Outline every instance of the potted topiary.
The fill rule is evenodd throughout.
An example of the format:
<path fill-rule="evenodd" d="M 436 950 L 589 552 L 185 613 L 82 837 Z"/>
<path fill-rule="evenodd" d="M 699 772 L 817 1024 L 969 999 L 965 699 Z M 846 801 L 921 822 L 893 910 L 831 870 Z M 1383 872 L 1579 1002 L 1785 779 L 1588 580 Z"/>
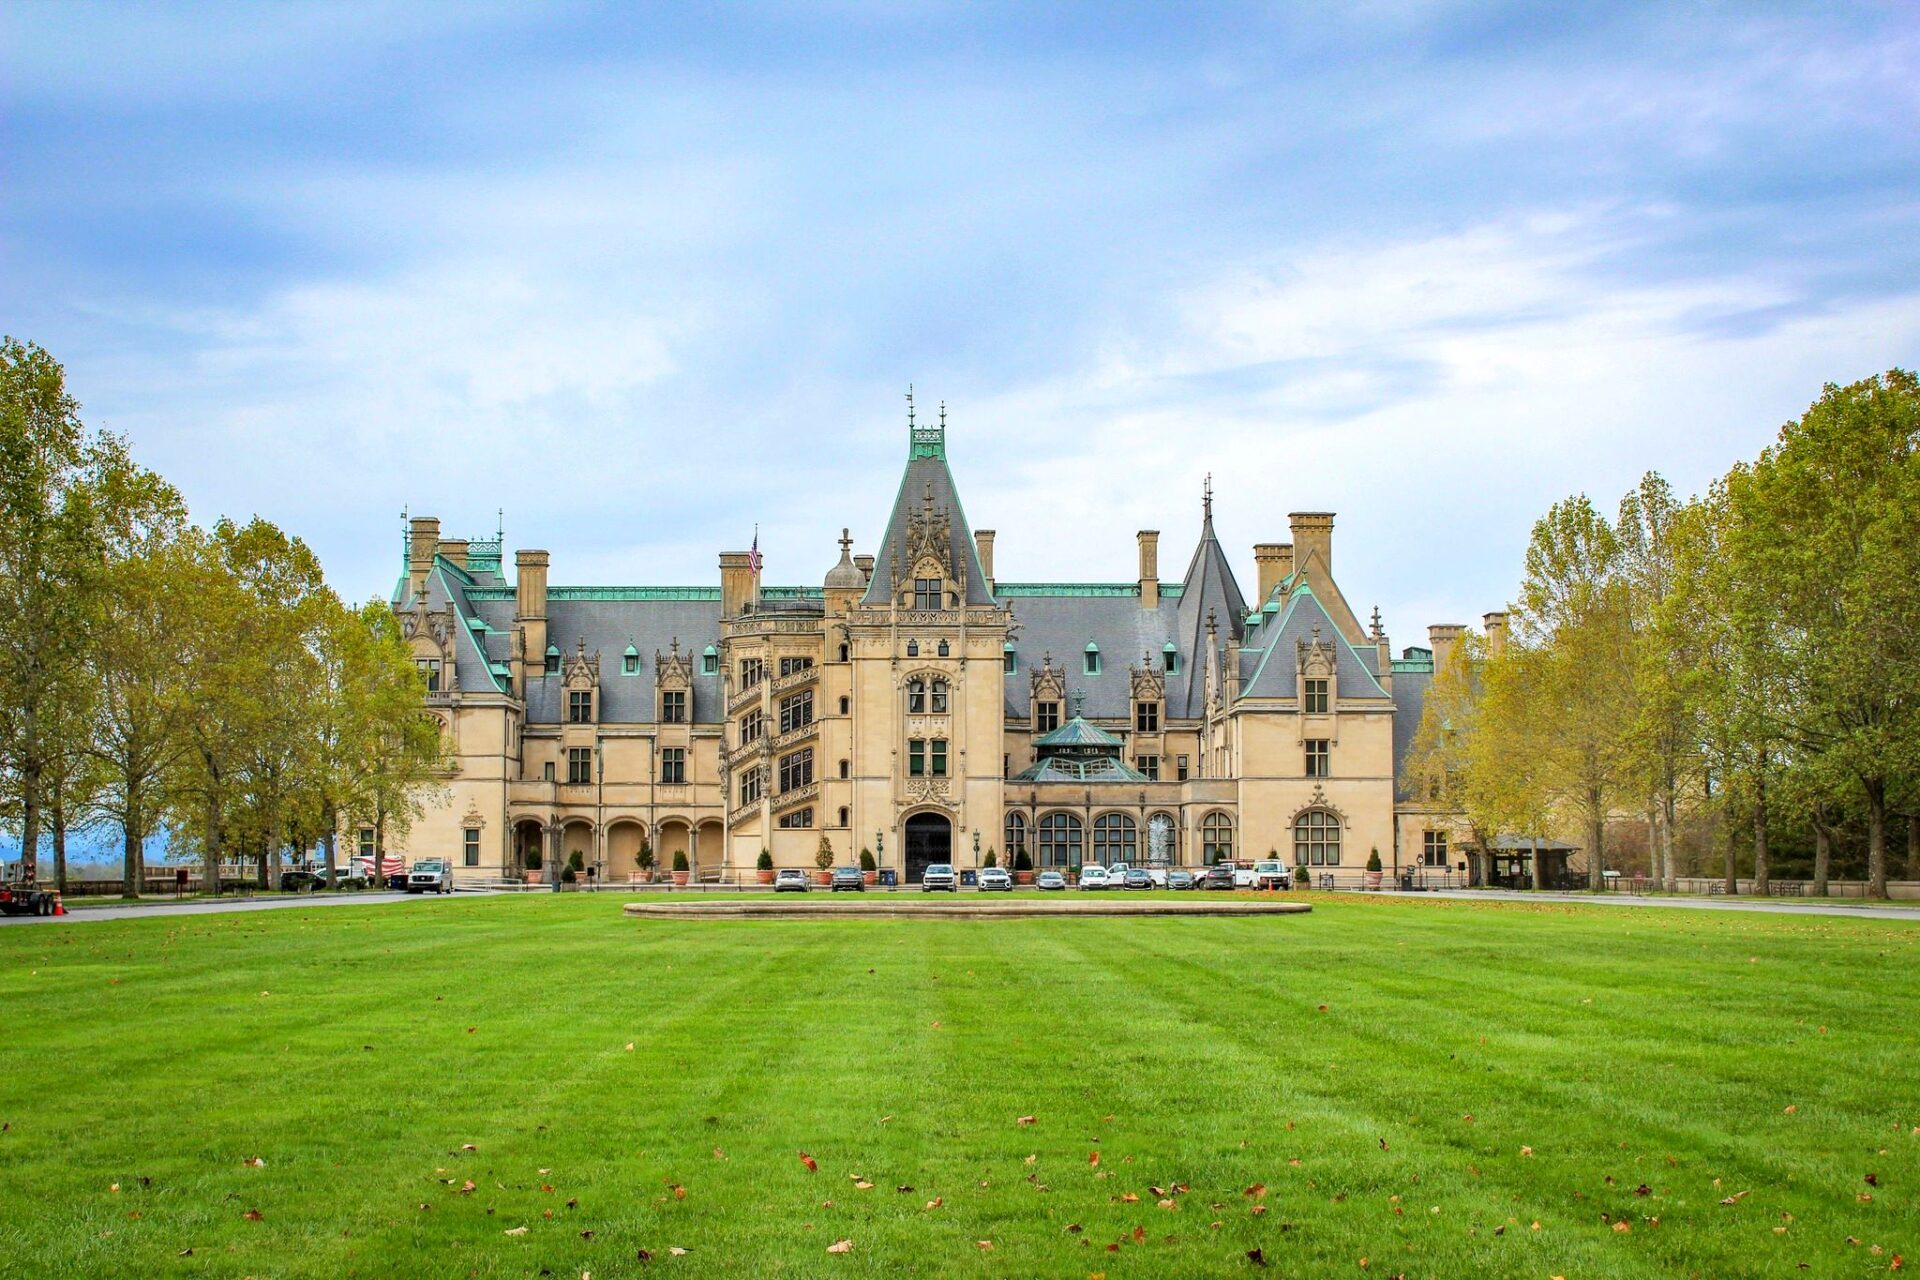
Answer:
<path fill-rule="evenodd" d="M 758 856 L 756 864 L 756 876 L 758 884 L 767 885 L 772 883 L 774 876 L 774 865 L 769 850 L 763 847 Z"/>
<path fill-rule="evenodd" d="M 1072 863 L 1068 866 L 1066 874 L 1069 885 L 1077 886 L 1081 871 L 1081 864 L 1077 861 Z"/>
<path fill-rule="evenodd" d="M 997 866 L 997 859 L 995 851 L 992 847 L 989 847 L 983 865 L 986 868 L 992 868 Z"/>
<path fill-rule="evenodd" d="M 584 856 L 581 850 L 576 849 L 570 853 L 566 865 L 561 874 L 561 880 L 563 884 L 571 885 L 577 883 L 581 873 L 584 869 Z"/>
<path fill-rule="evenodd" d="M 1034 881 L 1034 874 L 1030 857 L 1024 848 L 1016 853 L 1014 864 L 1014 878 L 1017 884 L 1030 886 Z"/>
<path fill-rule="evenodd" d="M 649 883 L 654 880 L 655 864 L 655 854 L 649 838 L 644 834 L 636 856 L 636 864 L 644 880 Z"/>
<path fill-rule="evenodd" d="M 1307 862 L 1301 861 L 1295 866 L 1293 881 L 1295 888 L 1304 889 L 1311 889 L 1311 870 Z"/>
<path fill-rule="evenodd" d="M 834 852 L 829 838 L 822 833 L 815 856 L 815 862 L 817 870 L 816 879 L 818 884 L 827 885 L 831 883 L 831 869 L 834 859 Z"/>
<path fill-rule="evenodd" d="M 1373 847 L 1366 864 L 1365 887 L 1369 890 L 1380 890 L 1382 879 L 1382 862 L 1377 847 Z"/>
<path fill-rule="evenodd" d="M 542 856 L 538 849 L 529 849 L 525 856 L 526 869 L 525 874 L 526 884 L 539 884 L 543 882 L 542 871 Z"/>
<path fill-rule="evenodd" d="M 878 872 L 876 860 L 869 850 L 862 848 L 859 857 L 859 863 L 863 876 L 863 882 L 870 886 L 876 883 L 878 878 Z"/>
<path fill-rule="evenodd" d="M 675 886 L 684 886 L 688 884 L 690 877 L 690 871 L 686 852 L 682 850 L 676 850 L 672 859 L 672 881 Z"/>

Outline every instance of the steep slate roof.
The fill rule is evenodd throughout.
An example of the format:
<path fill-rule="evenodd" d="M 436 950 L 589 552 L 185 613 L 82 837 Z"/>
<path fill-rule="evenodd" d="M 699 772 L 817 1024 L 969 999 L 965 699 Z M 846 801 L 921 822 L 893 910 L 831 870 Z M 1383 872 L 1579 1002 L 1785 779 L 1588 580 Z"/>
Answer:
<path fill-rule="evenodd" d="M 1433 679 L 1432 672 L 1396 671 L 1393 676 L 1393 695 L 1395 706 L 1393 730 L 1393 756 L 1396 800 L 1410 800 L 1415 798 L 1411 790 L 1403 785 L 1404 766 L 1423 713 L 1424 701 Z"/>
<path fill-rule="evenodd" d="M 1027 717 L 1031 674 L 1050 652 L 1056 668 L 1063 670 L 1067 691 L 1084 691 L 1083 714 L 1093 719 L 1130 720 L 1132 714 L 1130 666 L 1138 666 L 1149 653 L 1157 667 L 1164 660 L 1164 645 L 1176 639 L 1178 601 L 1164 596 L 1155 610 L 1142 609 L 1135 583 L 1119 584 L 1012 584 L 1002 596 L 1019 628 L 1016 633 L 1017 672 L 1005 677 L 1007 714 L 1021 719 Z M 1169 713 L 1183 700 L 1190 672 L 1199 681 L 1198 654 L 1181 646 L 1178 650 L 1178 672 L 1167 678 Z M 1085 649 L 1089 641 L 1098 645 L 1102 667 L 1098 674 L 1084 674 Z"/>
<path fill-rule="evenodd" d="M 976 548 L 944 452 L 944 425 L 936 428 L 911 428 L 910 433 L 910 456 L 875 559 L 873 574 L 862 603 L 885 604 L 894 592 L 893 563 L 898 556 L 902 574 L 911 574 L 913 566 L 905 561 L 909 514 L 926 506 L 930 495 L 932 509 L 946 512 L 950 523 L 950 548 L 956 572 L 964 568 L 966 579 L 966 605 L 986 605 L 994 603 L 977 556 Z"/>
<path fill-rule="evenodd" d="M 1389 698 L 1368 664 L 1346 639 L 1307 583 L 1303 582 L 1292 590 L 1283 608 L 1274 614 L 1261 613 L 1265 621 L 1249 635 L 1249 648 L 1242 653 L 1243 667 L 1248 651 L 1258 651 L 1259 657 L 1250 676 L 1243 675 L 1241 697 L 1294 699 L 1297 695 L 1296 642 L 1311 642 L 1317 627 L 1321 641 L 1333 643 L 1339 698 Z"/>
<path fill-rule="evenodd" d="M 1168 691 L 1168 716 L 1192 719 L 1204 713 L 1206 622 L 1210 611 L 1214 614 L 1221 642 L 1242 636 L 1246 604 L 1212 526 L 1210 495 L 1203 504 L 1203 530 L 1182 584 L 1178 604 L 1176 640 L 1184 660 L 1189 658 L 1192 678 L 1184 682 L 1178 701 L 1170 680 Z"/>

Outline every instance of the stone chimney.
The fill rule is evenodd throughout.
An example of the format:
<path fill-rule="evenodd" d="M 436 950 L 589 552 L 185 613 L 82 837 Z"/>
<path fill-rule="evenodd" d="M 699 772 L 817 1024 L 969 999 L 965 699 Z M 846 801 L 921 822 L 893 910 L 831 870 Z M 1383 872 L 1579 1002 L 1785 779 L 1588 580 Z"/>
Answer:
<path fill-rule="evenodd" d="M 522 662 L 525 673 L 543 669 L 548 641 L 547 632 L 548 576 L 549 554 L 546 550 L 520 550 L 515 555 L 516 625 L 522 636 Z"/>
<path fill-rule="evenodd" d="M 753 554 L 744 552 L 721 553 L 719 560 L 721 578 L 723 618 L 737 618 L 750 611 L 759 601 L 759 577 L 752 567 Z"/>
<path fill-rule="evenodd" d="M 995 578 L 993 554 L 995 535 L 995 531 L 990 529 L 975 530 L 974 537 L 977 555 L 988 593 L 992 595 Z"/>
<path fill-rule="evenodd" d="M 439 554 L 464 572 L 468 567 L 468 559 L 469 539 L 449 539 L 439 542 Z"/>
<path fill-rule="evenodd" d="M 1142 530 L 1137 532 L 1138 546 L 1138 569 L 1140 604 L 1143 609 L 1157 609 L 1159 602 L 1159 580 L 1157 568 L 1157 547 L 1159 534 L 1157 530 Z"/>
<path fill-rule="evenodd" d="M 408 570 L 409 599 L 420 596 L 424 592 L 439 542 L 439 520 L 434 517 L 417 517 L 410 520 Z"/>
<path fill-rule="evenodd" d="M 853 559 L 855 567 L 860 571 L 867 583 L 871 583 L 876 557 L 872 554 L 856 554 Z"/>
<path fill-rule="evenodd" d="M 1317 558 L 1319 562 L 1318 571 L 1330 579 L 1333 573 L 1331 561 L 1331 540 L 1335 517 L 1333 512 L 1296 512 L 1289 515 L 1294 548 L 1294 562 L 1299 569 L 1308 570 Z"/>
<path fill-rule="evenodd" d="M 1278 585 L 1292 575 L 1294 566 L 1294 546 L 1290 543 L 1264 543 L 1253 546 L 1257 572 L 1258 596 L 1252 604 L 1255 609 L 1262 607 Z"/>
<path fill-rule="evenodd" d="M 1436 675 L 1444 670 L 1455 645 L 1466 630 L 1465 626 L 1458 624 L 1435 624 L 1428 627 L 1430 649 L 1433 653 L 1434 667 Z"/>
<path fill-rule="evenodd" d="M 1508 614 L 1503 611 L 1483 614 L 1483 625 L 1489 657 L 1497 657 L 1503 652 L 1508 636 Z"/>

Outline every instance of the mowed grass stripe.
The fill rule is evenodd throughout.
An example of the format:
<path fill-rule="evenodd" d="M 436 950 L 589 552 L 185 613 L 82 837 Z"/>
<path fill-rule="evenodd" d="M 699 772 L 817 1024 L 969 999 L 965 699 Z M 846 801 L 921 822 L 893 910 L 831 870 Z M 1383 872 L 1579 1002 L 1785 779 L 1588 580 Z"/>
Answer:
<path fill-rule="evenodd" d="M 21 1194 L 0 1197 L 0 1271 L 37 1275 L 579 1274 L 1034 1275 L 1231 1274 L 1257 1244 L 1284 1274 L 1530 1275 L 1761 1274 L 1883 1274 L 1919 1218 L 1910 1058 L 1916 929 L 1896 922 L 1781 920 L 1329 899 L 1310 918 L 1234 920 L 623 922 L 613 901 L 565 896 L 11 931 L 0 939 L 0 981 L 19 1032 L 0 1048 L 0 1165 Z M 1147 1189 L 1191 1185 L 1161 1210 Z M 1616 1235 L 1601 1215 L 1632 1215 L 1634 1231 Z M 1262 1216 L 1240 1189 L 1269 1184 Z"/>

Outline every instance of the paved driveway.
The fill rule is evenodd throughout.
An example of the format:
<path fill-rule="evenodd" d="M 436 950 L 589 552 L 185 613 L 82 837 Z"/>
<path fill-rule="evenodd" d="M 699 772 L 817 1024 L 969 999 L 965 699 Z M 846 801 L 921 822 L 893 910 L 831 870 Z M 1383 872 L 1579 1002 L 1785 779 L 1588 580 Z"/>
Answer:
<path fill-rule="evenodd" d="M 332 907 L 365 904 L 415 901 L 423 903 L 433 900 L 440 895 L 380 891 L 333 895 L 243 898 L 72 909 L 63 917 L 0 917 L 0 925 L 62 924 L 98 920 L 116 920 L 165 916 L 211 914 L 307 907 Z"/>
<path fill-rule="evenodd" d="M 1413 898 L 1443 898 L 1476 901 L 1549 902 L 1621 907 L 1657 907 L 1695 910 L 1744 911 L 1770 914 L 1861 917 L 1920 922 L 1920 904 L 1909 906 L 1881 903 L 1869 905 L 1855 899 L 1824 902 L 1818 899 L 1747 901 L 1719 898 L 1676 896 L 1646 896 L 1627 894 L 1572 894 L 1492 890 L 1438 891 L 1405 893 L 1383 889 L 1385 896 Z"/>

